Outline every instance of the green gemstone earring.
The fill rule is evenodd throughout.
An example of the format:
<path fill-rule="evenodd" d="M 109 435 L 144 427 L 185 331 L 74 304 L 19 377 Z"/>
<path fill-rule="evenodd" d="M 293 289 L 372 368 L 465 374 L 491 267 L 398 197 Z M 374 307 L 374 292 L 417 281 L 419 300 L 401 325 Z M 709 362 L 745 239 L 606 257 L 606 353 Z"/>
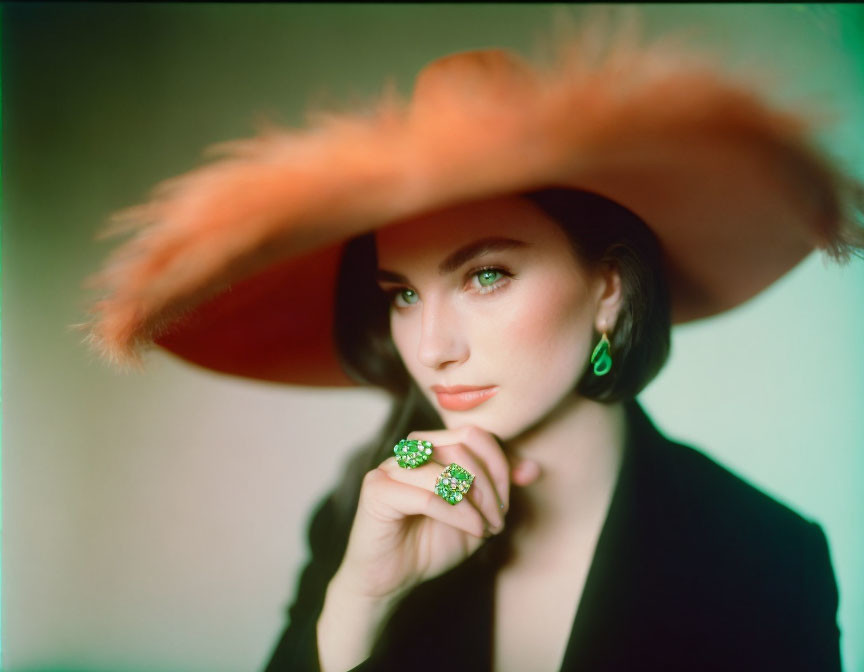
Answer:
<path fill-rule="evenodd" d="M 590 360 L 593 365 L 594 374 L 598 376 L 606 375 L 610 371 L 612 364 L 612 359 L 610 353 L 610 342 L 605 331 L 604 331 L 601 339 L 595 348 L 591 356 Z"/>

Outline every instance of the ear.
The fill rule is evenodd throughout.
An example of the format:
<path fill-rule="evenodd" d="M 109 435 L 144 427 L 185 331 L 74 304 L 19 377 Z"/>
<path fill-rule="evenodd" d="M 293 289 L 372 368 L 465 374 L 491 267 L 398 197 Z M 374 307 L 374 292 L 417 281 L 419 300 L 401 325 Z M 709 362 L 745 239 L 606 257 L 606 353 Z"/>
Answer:
<path fill-rule="evenodd" d="M 623 290 L 620 272 L 616 264 L 609 262 L 602 262 L 597 275 L 595 294 L 597 305 L 595 316 L 595 329 L 599 332 L 610 331 L 614 329 L 623 300 Z"/>

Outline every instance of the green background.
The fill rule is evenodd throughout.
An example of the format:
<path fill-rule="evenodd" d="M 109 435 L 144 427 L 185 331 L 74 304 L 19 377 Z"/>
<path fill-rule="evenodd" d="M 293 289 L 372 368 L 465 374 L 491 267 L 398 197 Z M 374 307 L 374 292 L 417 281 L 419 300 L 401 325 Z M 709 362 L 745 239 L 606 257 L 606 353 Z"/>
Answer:
<path fill-rule="evenodd" d="M 120 376 L 94 361 L 67 326 L 82 319 L 86 297 L 81 281 L 98 267 L 111 244 L 91 240 L 110 212 L 142 200 L 155 182 L 198 165 L 204 145 L 251 134 L 258 118 L 301 125 L 307 105 L 347 105 L 372 99 L 390 74 L 404 92 L 423 63 L 449 51 L 504 45 L 529 54 L 562 5 L 149 5 L 28 3 L 2 6 L 3 160 L 3 442 L 2 653 L 4 670 L 232 670 L 259 667 L 276 639 L 304 552 L 303 525 L 314 498 L 328 489 L 338 473 L 338 461 L 320 449 L 334 442 L 348 451 L 384 418 L 384 400 L 373 393 L 286 389 L 214 376 L 157 353 L 142 376 Z M 860 493 L 864 470 L 864 263 L 838 268 L 813 255 L 763 294 L 721 317 L 675 329 L 669 366 L 641 397 L 660 428 L 675 438 L 693 444 L 826 528 L 838 579 L 845 669 L 864 671 L 864 498 Z M 647 5 L 642 7 L 649 36 L 674 27 L 699 26 L 698 43 L 722 49 L 736 69 L 767 68 L 780 74 L 776 99 L 817 101 L 837 115 L 820 139 L 852 170 L 864 176 L 864 8 L 860 5 Z M 312 460 L 318 481 L 286 486 L 297 458 Z"/>

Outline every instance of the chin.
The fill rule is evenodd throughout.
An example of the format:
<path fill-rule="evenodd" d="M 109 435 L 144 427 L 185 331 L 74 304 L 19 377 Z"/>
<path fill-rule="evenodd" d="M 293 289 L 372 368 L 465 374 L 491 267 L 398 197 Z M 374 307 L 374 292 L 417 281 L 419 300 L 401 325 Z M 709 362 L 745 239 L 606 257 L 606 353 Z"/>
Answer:
<path fill-rule="evenodd" d="M 516 417 L 500 412 L 458 412 L 438 410 L 447 429 L 455 429 L 469 425 L 473 425 L 493 435 L 501 441 L 508 441 L 518 436 L 540 421 L 543 417 Z"/>

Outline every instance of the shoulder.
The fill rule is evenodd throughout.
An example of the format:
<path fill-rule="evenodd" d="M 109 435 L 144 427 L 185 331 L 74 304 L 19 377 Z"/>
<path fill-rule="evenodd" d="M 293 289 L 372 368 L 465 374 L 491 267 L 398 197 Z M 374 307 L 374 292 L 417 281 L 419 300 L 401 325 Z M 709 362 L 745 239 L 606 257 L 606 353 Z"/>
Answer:
<path fill-rule="evenodd" d="M 654 494 L 656 506 L 667 519 L 678 522 L 689 535 L 697 534 L 713 547 L 726 544 L 738 549 L 745 545 L 753 552 L 759 551 L 767 557 L 792 551 L 798 553 L 816 550 L 821 532 L 819 526 L 788 505 L 763 491 L 744 476 L 737 474 L 697 448 L 662 437 L 651 449 L 652 484 L 658 489 Z"/>
<path fill-rule="evenodd" d="M 766 493 L 698 449 L 666 438 L 654 430 L 645 433 L 637 444 L 632 471 L 633 512 L 638 529 L 639 551 L 656 580 L 657 593 L 682 620 L 700 613 L 702 619 L 709 604 L 713 624 L 722 631 L 733 629 L 742 640 L 766 643 L 799 641 L 802 656 L 817 655 L 832 659 L 838 633 L 835 620 L 838 596 L 827 540 L 821 526 Z"/>
<path fill-rule="evenodd" d="M 744 542 L 753 551 L 761 549 L 767 553 L 780 552 L 784 549 L 811 547 L 817 543 L 818 526 L 795 510 L 757 487 L 745 477 L 734 472 L 697 448 L 669 438 L 660 432 L 638 403 L 628 406 L 630 429 L 626 467 L 632 493 L 638 499 L 644 523 L 652 523 L 672 534 L 678 533 L 701 539 L 711 545 L 731 544 L 739 549 Z"/>
<path fill-rule="evenodd" d="M 693 645 L 680 655 L 709 651 L 719 641 L 737 641 L 736 660 L 763 661 L 770 669 L 839 669 L 839 631 L 836 621 L 838 594 L 827 540 L 821 527 L 698 449 L 663 436 L 637 405 L 632 413 L 633 440 L 628 445 L 622 492 L 631 538 L 626 550 L 635 557 L 637 603 L 645 608 L 635 610 L 652 623 L 649 631 L 660 638 L 685 633 Z"/>

